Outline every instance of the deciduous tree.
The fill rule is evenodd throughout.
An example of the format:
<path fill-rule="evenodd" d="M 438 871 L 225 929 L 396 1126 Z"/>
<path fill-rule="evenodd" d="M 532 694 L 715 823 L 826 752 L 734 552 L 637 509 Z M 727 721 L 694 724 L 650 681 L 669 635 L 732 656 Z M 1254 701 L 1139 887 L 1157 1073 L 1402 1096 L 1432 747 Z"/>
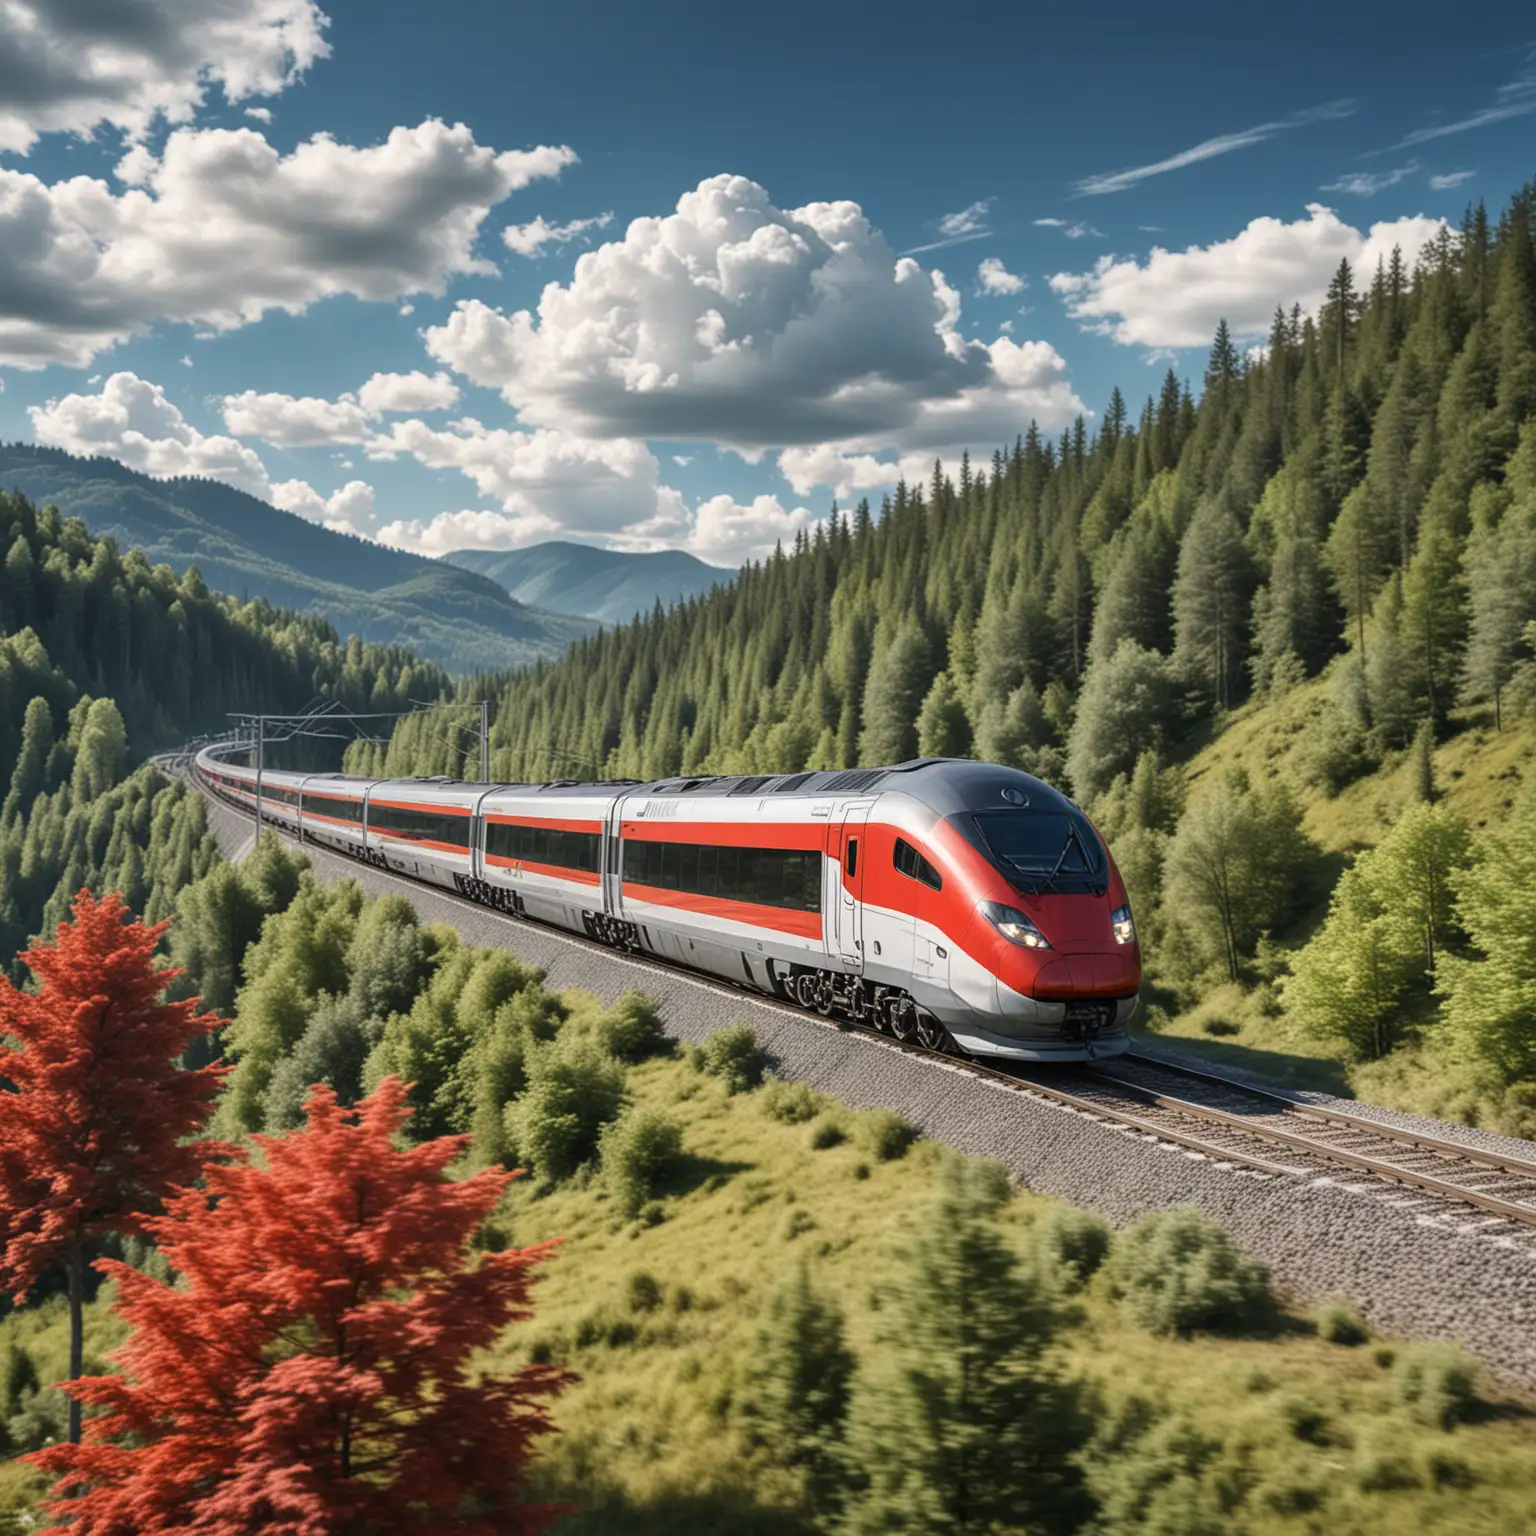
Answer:
<path fill-rule="evenodd" d="M 83 890 L 72 905 L 73 921 L 60 924 L 53 944 L 38 944 L 21 956 L 39 984 L 35 992 L 20 991 L 0 976 L 0 1040 L 10 1039 L 0 1063 L 15 1092 L 5 1097 L 0 1123 L 0 1278 L 19 1303 L 45 1271 L 61 1264 L 67 1272 L 71 1315 L 71 1380 L 80 1373 L 86 1259 L 91 1243 L 106 1233 L 140 1232 L 174 1189 L 192 1181 L 211 1147 L 189 1139 L 206 1124 L 224 1069 L 216 1066 L 187 1071 L 177 1063 L 186 1047 L 223 1022 L 211 1013 L 199 1013 L 196 1001 L 164 1002 L 160 996 L 180 972 L 155 969 L 154 953 L 166 926 L 128 921 L 119 896 L 97 899 Z M 79 1440 L 79 1405 L 71 1404 L 70 1439 Z"/>
<path fill-rule="evenodd" d="M 115 1358 L 123 1374 L 84 1379 L 72 1390 L 96 1409 L 86 1445 L 45 1449 L 30 1460 L 58 1477 L 51 1508 L 79 1536 L 169 1536 L 195 1530 L 213 1536 L 315 1533 L 338 1536 L 417 1531 L 449 1536 L 514 1536 L 548 1530 L 563 1511 L 521 1497 L 533 1439 L 551 1428 L 547 1402 L 571 1377 L 540 1364 L 484 1379 L 471 1374 L 472 1359 L 514 1322 L 526 1319 L 533 1273 L 552 1245 L 470 1259 L 470 1239 L 496 1204 L 511 1174 L 492 1169 L 456 1183 L 445 1174 L 468 1140 L 452 1136 L 401 1151 L 395 1139 L 409 1117 L 403 1085 L 391 1078 L 352 1113 L 325 1087 L 313 1091 L 306 1128 L 283 1138 L 256 1137 L 264 1167 L 245 1161 L 206 1169 L 206 1189 L 182 1192 L 147 1228 L 181 1281 L 170 1285 L 110 1260 L 98 1265 L 118 1286 L 116 1309 L 134 1331 Z"/>

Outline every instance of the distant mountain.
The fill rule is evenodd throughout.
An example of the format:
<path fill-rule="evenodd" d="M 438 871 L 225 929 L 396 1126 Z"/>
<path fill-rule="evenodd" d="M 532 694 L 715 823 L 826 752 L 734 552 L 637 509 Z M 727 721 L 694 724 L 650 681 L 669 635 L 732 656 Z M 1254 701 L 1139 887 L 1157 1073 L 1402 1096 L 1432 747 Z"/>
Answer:
<path fill-rule="evenodd" d="M 554 540 L 514 551 L 464 550 L 445 555 L 442 562 L 495 580 L 516 600 L 564 613 L 584 615 L 607 624 L 625 624 L 638 613 L 649 613 L 658 599 L 664 607 L 732 581 L 736 573 L 711 566 L 682 551 L 635 553 L 608 550 Z"/>
<path fill-rule="evenodd" d="M 356 634 L 367 641 L 400 643 L 456 672 L 497 669 L 557 655 L 569 642 L 596 628 L 590 619 L 528 606 L 483 575 L 324 528 L 222 483 L 201 478 L 151 479 L 107 458 L 80 459 L 50 448 L 0 444 L 0 489 L 19 491 L 39 506 L 51 502 L 84 521 L 94 535 L 112 535 L 123 550 L 139 546 L 153 563 L 168 563 L 179 572 L 194 563 L 210 586 L 242 598 L 264 597 L 271 603 L 328 619 L 342 635 Z"/>

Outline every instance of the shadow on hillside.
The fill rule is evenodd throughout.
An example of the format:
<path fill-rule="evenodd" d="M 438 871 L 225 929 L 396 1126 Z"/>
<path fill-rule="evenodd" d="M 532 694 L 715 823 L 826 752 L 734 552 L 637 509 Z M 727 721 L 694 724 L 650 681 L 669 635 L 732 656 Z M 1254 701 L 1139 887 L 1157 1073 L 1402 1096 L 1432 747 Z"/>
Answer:
<path fill-rule="evenodd" d="M 678 1493 L 646 1504 L 633 1503 L 617 1490 L 565 1490 L 551 1498 L 567 1498 L 583 1507 L 554 1527 L 559 1536 L 805 1536 L 815 1528 L 807 1518 L 792 1512 L 759 1507 L 740 1491 Z"/>
<path fill-rule="evenodd" d="M 1342 1098 L 1354 1098 L 1344 1064 L 1335 1060 L 1260 1048 L 1244 1044 L 1207 1038 L 1152 1033 L 1135 1036 L 1135 1042 L 1168 1048 L 1169 1054 L 1181 1053 L 1200 1058 L 1214 1070 L 1245 1074 L 1278 1087 L 1327 1093 Z"/>
<path fill-rule="evenodd" d="M 751 1171 L 755 1165 L 750 1163 L 715 1159 L 683 1152 L 656 1191 L 657 1195 L 664 1197 L 683 1196 L 699 1190 L 724 1188 L 737 1174 Z"/>

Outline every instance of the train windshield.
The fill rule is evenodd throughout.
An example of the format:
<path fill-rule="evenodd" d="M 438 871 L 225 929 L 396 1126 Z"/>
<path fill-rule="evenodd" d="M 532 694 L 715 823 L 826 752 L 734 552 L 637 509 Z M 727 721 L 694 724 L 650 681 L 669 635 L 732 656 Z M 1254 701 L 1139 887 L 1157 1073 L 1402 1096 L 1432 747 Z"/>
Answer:
<path fill-rule="evenodd" d="M 1012 873 L 1033 884 L 1068 881 L 1097 883 L 1103 876 L 1103 858 L 1096 835 L 1082 817 L 1067 812 L 1023 810 L 977 813 L 975 820 L 984 841 L 994 858 Z"/>

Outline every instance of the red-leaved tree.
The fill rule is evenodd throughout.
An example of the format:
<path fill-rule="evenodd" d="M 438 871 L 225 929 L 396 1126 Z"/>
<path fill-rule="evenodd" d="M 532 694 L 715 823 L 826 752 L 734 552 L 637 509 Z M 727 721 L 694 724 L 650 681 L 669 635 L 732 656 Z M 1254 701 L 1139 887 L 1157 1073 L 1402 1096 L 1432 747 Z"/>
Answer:
<path fill-rule="evenodd" d="M 159 1212 L 172 1191 L 195 1180 L 215 1146 L 187 1140 L 206 1124 L 225 1068 L 182 1069 L 177 1063 L 188 1044 L 224 1022 L 190 1001 L 164 1003 L 161 993 L 181 972 L 155 969 L 154 952 L 166 926 L 128 920 L 121 897 L 80 892 L 52 944 L 40 944 L 20 956 L 41 984 L 35 993 L 22 992 L 0 975 L 0 1073 L 16 1091 L 0 1096 L 0 1286 L 21 1303 L 43 1272 L 61 1265 L 67 1270 L 71 1313 L 71 1380 L 82 1368 L 82 1305 L 88 1248 L 104 1234 L 142 1232 L 144 1218 Z M 80 1440 L 80 1408 L 70 1401 L 69 1439 Z"/>
<path fill-rule="evenodd" d="M 134 1332 L 114 1357 L 124 1375 L 83 1379 L 71 1391 L 104 1411 L 88 1421 L 85 1445 L 52 1447 L 26 1459 L 59 1476 L 50 1510 L 78 1536 L 256 1536 L 359 1536 L 428 1531 L 449 1536 L 515 1536 L 547 1530 L 565 1510 L 520 1500 L 533 1437 L 551 1429 L 545 1401 L 573 1377 L 550 1366 L 528 1366 L 494 1379 L 477 1379 L 473 1358 L 511 1322 L 525 1319 L 534 1269 L 554 1244 L 470 1259 L 469 1244 L 512 1175 L 494 1169 L 457 1182 L 444 1173 L 469 1138 L 449 1137 L 401 1150 L 394 1137 L 409 1118 L 405 1087 L 391 1077 L 354 1111 L 343 1109 L 331 1089 L 316 1086 L 307 1105 L 308 1126 L 283 1138 L 256 1136 L 265 1164 L 210 1165 L 203 1191 L 186 1191 L 148 1229 L 182 1283 L 170 1286 L 114 1261 L 98 1264 L 120 1287 L 116 1310 Z"/>

